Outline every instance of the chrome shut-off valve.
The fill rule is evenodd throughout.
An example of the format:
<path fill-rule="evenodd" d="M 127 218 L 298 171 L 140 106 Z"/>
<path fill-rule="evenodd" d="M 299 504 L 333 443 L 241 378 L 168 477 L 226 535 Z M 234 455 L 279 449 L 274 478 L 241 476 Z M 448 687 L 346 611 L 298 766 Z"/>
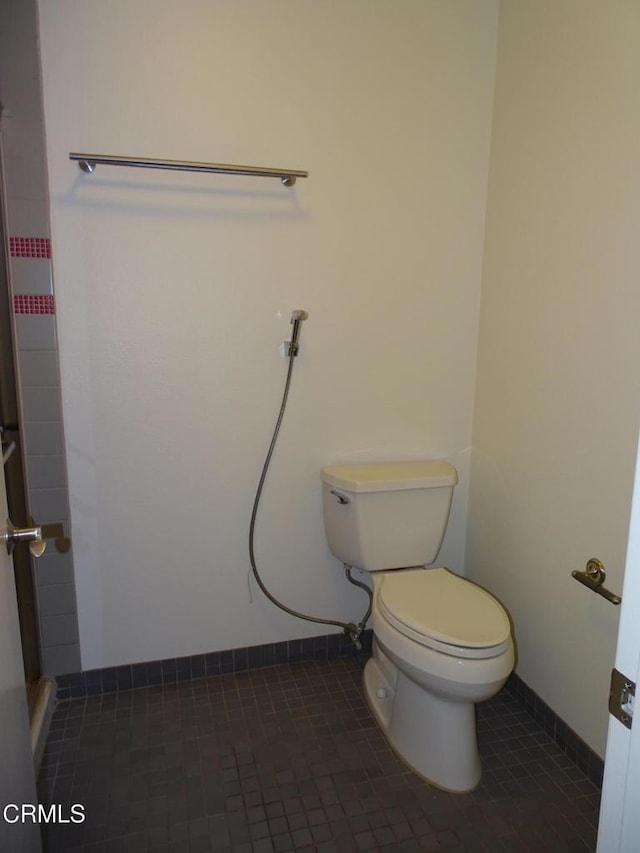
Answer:
<path fill-rule="evenodd" d="M 293 327 L 291 341 L 285 341 L 285 357 L 293 357 L 297 356 L 299 348 L 299 339 L 301 323 L 308 318 L 309 315 L 307 311 L 301 309 L 297 309 L 292 312 L 290 323 Z"/>

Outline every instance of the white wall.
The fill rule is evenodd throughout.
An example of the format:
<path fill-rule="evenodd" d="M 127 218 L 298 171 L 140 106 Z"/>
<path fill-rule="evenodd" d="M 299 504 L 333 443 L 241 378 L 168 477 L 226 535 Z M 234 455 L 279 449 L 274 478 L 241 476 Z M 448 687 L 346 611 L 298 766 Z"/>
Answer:
<path fill-rule="evenodd" d="M 607 720 L 608 680 L 613 667 L 618 610 L 571 579 L 570 572 L 594 556 L 606 563 L 609 587 L 621 591 L 640 404 L 638 373 L 640 358 L 639 314 L 640 222 L 640 115 L 637 109 L 637 82 L 640 77 L 640 5 L 619 0 L 604 4 L 596 0 L 504 0 L 501 5 L 478 363 L 469 546 L 469 573 L 500 596 L 512 613 L 518 645 L 520 676 L 595 749 L 603 754 Z"/>
<path fill-rule="evenodd" d="M 277 412 L 286 366 L 280 352 L 294 307 L 308 310 L 289 406 L 258 526 L 257 557 L 270 588 L 293 607 L 336 618 L 360 618 L 363 596 L 348 586 L 324 542 L 318 472 L 323 463 L 360 458 L 445 457 L 456 463 L 462 479 L 441 560 L 463 570 L 466 503 L 498 4 L 471 0 L 352 0 L 346 2 L 172 0 L 43 0 L 40 7 L 48 155 L 52 195 L 54 261 L 83 665 L 86 669 L 325 633 L 325 629 L 284 616 L 254 590 L 254 604 L 247 602 L 247 528 L 255 486 Z M 289 191 L 266 179 L 181 175 L 99 167 L 92 177 L 80 173 L 67 154 L 75 151 L 307 168 L 311 176 Z"/>

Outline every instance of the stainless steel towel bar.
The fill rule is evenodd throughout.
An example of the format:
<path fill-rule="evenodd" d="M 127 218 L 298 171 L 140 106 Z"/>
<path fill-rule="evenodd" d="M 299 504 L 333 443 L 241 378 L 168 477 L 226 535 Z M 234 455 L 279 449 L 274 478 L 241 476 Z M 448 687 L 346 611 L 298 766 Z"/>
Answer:
<path fill-rule="evenodd" d="M 69 160 L 78 161 L 79 168 L 88 173 L 92 173 L 97 165 L 106 165 L 208 173 L 274 177 L 279 178 L 284 186 L 291 186 L 295 184 L 297 178 L 305 178 L 309 176 L 307 171 L 213 163 L 169 160 L 79 153 L 69 153 Z"/>

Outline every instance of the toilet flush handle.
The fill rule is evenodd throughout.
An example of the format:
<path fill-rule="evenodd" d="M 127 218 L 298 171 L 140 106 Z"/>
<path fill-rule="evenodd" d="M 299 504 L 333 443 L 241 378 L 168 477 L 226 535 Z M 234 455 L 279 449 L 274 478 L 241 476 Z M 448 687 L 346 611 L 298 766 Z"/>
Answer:
<path fill-rule="evenodd" d="M 351 499 L 345 495 L 335 490 L 330 490 L 330 493 L 334 495 L 338 500 L 339 504 L 347 504 L 351 502 Z"/>

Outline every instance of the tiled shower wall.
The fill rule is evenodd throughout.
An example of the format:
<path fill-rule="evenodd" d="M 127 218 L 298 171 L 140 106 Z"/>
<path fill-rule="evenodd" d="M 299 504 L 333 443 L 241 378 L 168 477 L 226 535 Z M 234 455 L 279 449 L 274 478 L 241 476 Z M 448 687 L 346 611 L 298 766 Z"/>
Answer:
<path fill-rule="evenodd" d="M 9 277 L 13 298 L 15 344 L 22 418 L 22 441 L 27 479 L 29 510 L 36 524 L 63 522 L 65 535 L 69 537 L 69 508 L 60 395 L 54 290 L 52 277 L 47 174 L 46 170 L 36 5 L 34 0 L 0 0 L 0 102 L 2 106 L 0 121 L 2 161 L 3 196 L 9 263 Z M 46 674 L 57 675 L 79 671 L 81 666 L 72 550 L 60 554 L 51 540 L 43 557 L 36 561 L 36 580 L 43 668 Z"/>

